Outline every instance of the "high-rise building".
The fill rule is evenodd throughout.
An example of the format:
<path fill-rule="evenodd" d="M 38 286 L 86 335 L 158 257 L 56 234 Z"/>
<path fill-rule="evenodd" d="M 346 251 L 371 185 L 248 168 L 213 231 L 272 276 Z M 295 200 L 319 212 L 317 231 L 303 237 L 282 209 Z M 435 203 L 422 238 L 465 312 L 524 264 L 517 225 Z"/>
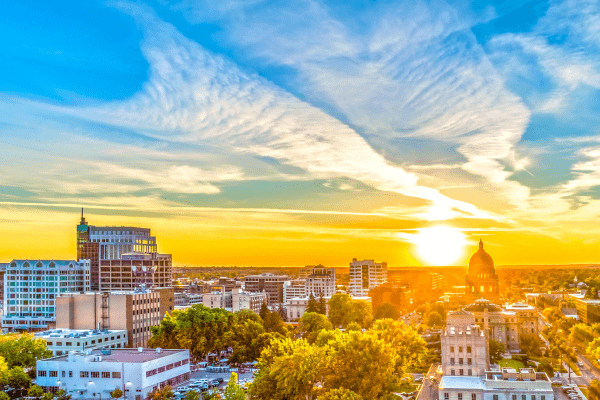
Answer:
<path fill-rule="evenodd" d="M 368 296 L 370 290 L 382 284 L 387 282 L 387 262 L 377 263 L 373 260 L 366 260 L 358 261 L 355 257 L 349 265 L 349 285 L 348 290 L 351 295 L 361 297 Z"/>
<path fill-rule="evenodd" d="M 171 255 L 157 253 L 157 246 L 156 239 L 148 228 L 107 226 L 99 227 L 87 224 L 82 211 L 81 220 L 77 228 L 77 260 L 90 259 L 91 275 L 91 290 L 109 291 L 116 289 L 130 290 L 138 285 L 145 284 L 154 287 L 170 287 L 172 283 L 172 264 Z"/>
<path fill-rule="evenodd" d="M 161 288 L 163 289 L 77 294 L 69 294 L 58 297 L 56 302 L 57 312 L 56 329 L 100 329 L 123 330 L 127 331 L 129 340 L 129 347 L 145 346 L 152 335 L 150 327 L 159 325 L 166 312 L 171 313 L 174 308 L 174 293 L 172 288 Z"/>
<path fill-rule="evenodd" d="M 284 275 L 275 275 L 271 273 L 263 273 L 258 275 L 249 275 L 244 278 L 245 282 L 244 290 L 247 292 L 256 293 L 266 292 L 268 301 L 268 304 L 282 304 L 284 299 L 283 294 L 283 287 L 285 282 L 288 278 Z"/>
<path fill-rule="evenodd" d="M 84 292 L 90 290 L 90 264 L 88 260 L 81 261 L 49 260 L 14 260 L 8 264 L 5 276 L 4 298 L 5 298 L 2 321 L 2 326 L 11 330 L 35 330 L 48 329 L 56 320 L 56 297 L 62 294 L 74 292 Z"/>
<path fill-rule="evenodd" d="M 313 267 L 310 274 L 306 277 L 306 293 L 309 297 L 311 293 L 315 297 L 330 297 L 334 295 L 336 291 L 336 283 L 335 268 L 327 268 L 322 265 L 318 265 Z"/>

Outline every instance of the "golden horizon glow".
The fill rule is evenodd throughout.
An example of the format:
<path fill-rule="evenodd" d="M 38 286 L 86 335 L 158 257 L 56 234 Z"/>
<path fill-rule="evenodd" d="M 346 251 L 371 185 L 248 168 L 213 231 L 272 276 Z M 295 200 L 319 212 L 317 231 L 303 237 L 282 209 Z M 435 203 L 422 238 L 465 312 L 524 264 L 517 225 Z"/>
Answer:
<path fill-rule="evenodd" d="M 425 262 L 426 265 L 439 266 L 446 266 L 453 265 L 464 255 L 467 242 L 466 238 L 463 232 L 455 228 L 444 226 L 436 226 L 420 229 L 418 234 L 414 235 L 413 242 L 417 248 L 418 258 Z"/>

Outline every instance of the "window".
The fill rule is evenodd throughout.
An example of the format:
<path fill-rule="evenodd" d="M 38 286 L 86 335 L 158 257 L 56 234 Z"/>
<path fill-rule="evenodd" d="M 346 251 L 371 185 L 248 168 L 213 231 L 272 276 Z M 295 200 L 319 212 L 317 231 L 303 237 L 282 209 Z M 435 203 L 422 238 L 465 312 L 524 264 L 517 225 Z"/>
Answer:
<path fill-rule="evenodd" d="M 541 398 L 541 400 L 545 400 L 545 395 L 542 395 Z"/>
<path fill-rule="evenodd" d="M 454 352 L 454 346 L 450 346 L 450 352 Z"/>
<path fill-rule="evenodd" d="M 500 397 L 496 394 L 493 395 L 493 400 L 498 400 L 498 397 Z"/>
<path fill-rule="evenodd" d="M 451 376 L 454 376 L 455 375 L 455 371 L 453 368 L 451 371 Z"/>
<path fill-rule="evenodd" d="M 459 358 L 459 364 L 461 364 L 462 366 L 463 362 L 463 358 Z"/>
<path fill-rule="evenodd" d="M 459 370 L 459 375 L 463 376 L 464 374 L 464 370 L 462 369 Z"/>
<path fill-rule="evenodd" d="M 472 350 L 471 346 L 467 346 L 467 353 L 471 353 L 472 351 Z"/>
<path fill-rule="evenodd" d="M 69 377 L 72 378 L 73 376 L 73 371 L 69 371 Z"/>
<path fill-rule="evenodd" d="M 468 376 L 472 376 L 472 369 L 468 369 Z"/>
<path fill-rule="evenodd" d="M 49 371 L 49 377 L 58 377 L 58 371 Z M 533 400 L 535 400 L 534 398 Z"/>
<path fill-rule="evenodd" d="M 455 358 L 451 358 L 451 362 L 450 360 L 451 365 L 454 365 L 455 363 Z"/>
<path fill-rule="evenodd" d="M 462 393 L 458 393 L 458 400 L 462 400 Z"/>
<path fill-rule="evenodd" d="M 527 400 L 526 395 L 522 395 L 522 400 Z"/>
<path fill-rule="evenodd" d="M 38 376 L 41 377 L 46 377 L 47 375 L 47 371 L 38 371 Z"/>
<path fill-rule="evenodd" d="M 119 378 L 120 380 L 121 376 L 121 372 L 112 372 L 112 378 Z"/>
<path fill-rule="evenodd" d="M 471 398 L 471 400 L 477 400 L 477 398 L 476 393 L 472 393 Z"/>
<path fill-rule="evenodd" d="M 531 400 L 536 400 L 536 396 L 534 395 L 532 395 L 531 398 Z"/>
<path fill-rule="evenodd" d="M 91 374 L 91 378 L 99 378 L 100 376 L 100 372 L 98 371 L 92 371 Z"/>
<path fill-rule="evenodd" d="M 449 394 L 450 393 L 446 392 L 444 394 L 444 400 L 449 400 Z"/>
<path fill-rule="evenodd" d="M 459 352 L 462 352 L 463 351 L 463 347 L 461 347 L 463 346 L 459 347 Z"/>
<path fill-rule="evenodd" d="M 80 371 L 80 377 L 83 378 L 89 378 L 89 372 L 87 371 Z"/>
<path fill-rule="evenodd" d="M 66 371 L 62 371 L 61 376 L 61 377 L 65 378 L 63 377 L 66 377 Z"/>
<path fill-rule="evenodd" d="M 103 371 L 102 374 L 102 378 L 109 378 L 111 377 L 111 373 L 109 372 Z"/>
<path fill-rule="evenodd" d="M 472 364 L 472 360 L 473 359 L 469 358 L 467 360 L 468 365 L 471 365 Z"/>
<path fill-rule="evenodd" d="M 517 395 L 513 394 L 512 396 L 512 400 L 517 400 Z"/>

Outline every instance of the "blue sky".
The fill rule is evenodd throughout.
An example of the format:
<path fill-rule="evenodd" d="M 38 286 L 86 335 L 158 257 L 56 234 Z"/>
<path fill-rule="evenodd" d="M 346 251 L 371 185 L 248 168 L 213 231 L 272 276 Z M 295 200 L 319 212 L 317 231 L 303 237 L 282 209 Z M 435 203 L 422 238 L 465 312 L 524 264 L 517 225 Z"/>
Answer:
<path fill-rule="evenodd" d="M 510 2 L 286 1 L 158 1 L 152 2 L 10 2 L 3 7 L 0 50 L 0 204 L 9 222 L 38 223 L 62 223 L 79 206 L 86 206 L 98 219 L 135 218 L 149 225 L 201 232 L 208 226 L 220 238 L 241 225 L 261 226 L 261 234 L 245 232 L 239 238 L 266 236 L 285 241 L 301 232 L 305 239 L 347 243 L 353 236 L 410 245 L 417 230 L 441 222 L 466 232 L 469 240 L 488 234 L 496 247 L 510 246 L 506 233 L 533 235 L 550 247 L 561 241 L 575 241 L 580 253 L 594 254 L 596 228 L 587 226 L 600 212 L 600 13 L 597 1 Z M 339 227 L 338 215 L 346 215 L 344 224 L 365 225 L 364 218 L 376 219 L 359 231 Z M 411 264 L 412 257 L 383 254 L 384 257 Z M 195 263 L 191 250 L 184 261 Z M 224 217 L 224 209 L 240 214 Z"/>

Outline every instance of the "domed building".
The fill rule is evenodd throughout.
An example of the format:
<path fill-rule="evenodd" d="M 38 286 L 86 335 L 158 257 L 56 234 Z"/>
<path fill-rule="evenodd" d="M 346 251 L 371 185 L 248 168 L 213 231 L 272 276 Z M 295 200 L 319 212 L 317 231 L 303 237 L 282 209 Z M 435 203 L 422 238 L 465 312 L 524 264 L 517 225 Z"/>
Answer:
<path fill-rule="evenodd" d="M 469 269 L 465 281 L 465 292 L 467 299 L 475 300 L 480 298 L 484 298 L 488 300 L 495 300 L 499 299 L 499 279 L 495 272 L 494 263 L 492 258 L 483 248 L 483 243 L 480 239 L 478 252 L 474 253 L 469 262 Z"/>

